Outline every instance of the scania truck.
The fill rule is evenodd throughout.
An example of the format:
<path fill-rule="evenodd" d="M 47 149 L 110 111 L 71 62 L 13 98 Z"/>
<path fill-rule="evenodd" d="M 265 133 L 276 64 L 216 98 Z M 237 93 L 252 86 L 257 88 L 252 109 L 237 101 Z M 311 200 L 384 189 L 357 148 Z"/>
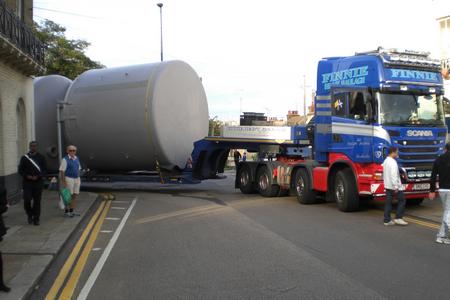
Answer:
<path fill-rule="evenodd" d="M 326 200 L 336 202 L 339 209 L 346 212 L 358 210 L 362 199 L 384 200 L 385 194 L 382 177 L 383 173 L 382 163 L 390 146 L 399 148 L 398 162 L 408 202 L 420 203 L 429 193 L 432 165 L 437 156 L 442 153 L 447 137 L 443 99 L 444 93 L 439 61 L 431 59 L 429 53 L 405 50 L 379 48 L 374 51 L 365 52 L 346 57 L 331 57 L 322 59 L 318 64 L 317 81 L 317 90 L 315 98 L 315 115 L 308 125 L 291 127 L 289 139 L 259 139 L 246 136 L 252 130 L 241 127 L 242 136 L 208 137 L 195 143 L 192 159 L 193 163 L 192 176 L 199 179 L 213 178 L 223 170 L 230 148 L 246 149 L 250 151 L 270 153 L 276 158 L 269 161 L 265 159 L 249 162 L 242 162 L 237 166 L 235 186 L 243 193 L 258 193 L 269 198 L 289 193 L 295 194 L 301 204 L 311 204 Z"/>

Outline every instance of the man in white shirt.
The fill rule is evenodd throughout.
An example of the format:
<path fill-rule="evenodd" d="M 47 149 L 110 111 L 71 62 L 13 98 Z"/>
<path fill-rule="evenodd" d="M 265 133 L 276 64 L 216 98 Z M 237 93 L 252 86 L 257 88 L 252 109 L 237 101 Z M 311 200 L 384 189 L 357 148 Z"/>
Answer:
<path fill-rule="evenodd" d="M 403 186 L 401 182 L 399 170 L 398 165 L 395 159 L 398 157 L 398 149 L 395 147 L 390 147 L 388 156 L 382 164 L 383 168 L 383 178 L 386 195 L 384 214 L 384 225 L 388 226 L 395 225 L 408 225 L 408 223 L 403 220 L 403 216 L 405 208 L 405 198 L 403 192 Z M 392 201 L 396 193 L 398 202 L 396 213 L 396 218 L 391 221 Z"/>

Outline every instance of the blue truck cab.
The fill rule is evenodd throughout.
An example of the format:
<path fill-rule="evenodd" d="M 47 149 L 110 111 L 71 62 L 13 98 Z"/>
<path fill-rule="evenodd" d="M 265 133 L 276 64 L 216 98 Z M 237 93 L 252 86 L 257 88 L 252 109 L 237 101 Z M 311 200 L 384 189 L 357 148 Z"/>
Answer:
<path fill-rule="evenodd" d="M 315 160 L 331 166 L 337 161 L 344 161 L 352 168 L 358 184 L 360 193 L 380 197 L 384 196 L 383 184 L 375 183 L 381 179 L 382 170 L 380 165 L 386 156 L 388 147 L 394 146 L 399 149 L 398 161 L 408 194 L 420 194 L 419 200 L 429 188 L 429 182 L 433 162 L 442 152 L 446 141 L 447 131 L 443 106 L 443 97 L 444 93 L 439 61 L 431 59 L 428 53 L 403 50 L 378 48 L 374 51 L 357 53 L 353 56 L 325 58 L 319 62 L 317 78 L 317 95 L 315 101 L 315 139 L 314 146 Z"/>

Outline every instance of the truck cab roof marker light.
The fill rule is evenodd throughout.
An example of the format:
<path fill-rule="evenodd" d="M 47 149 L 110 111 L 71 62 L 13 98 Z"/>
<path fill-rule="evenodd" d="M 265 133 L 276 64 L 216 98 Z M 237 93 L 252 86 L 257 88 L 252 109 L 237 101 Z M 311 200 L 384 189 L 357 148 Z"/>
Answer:
<path fill-rule="evenodd" d="M 395 54 L 412 55 L 426 57 L 430 56 L 430 52 L 421 51 L 405 50 L 407 49 L 392 48 L 388 49 L 381 47 L 379 47 L 375 50 L 374 50 L 363 52 L 356 52 L 355 55 L 359 55 L 378 54 Z"/>
<path fill-rule="evenodd" d="M 399 49 L 386 49 L 379 47 L 378 49 L 370 51 L 356 53 L 356 55 L 374 55 L 379 56 L 382 60 L 384 64 L 389 65 L 396 65 L 410 67 L 422 67 L 436 69 L 436 71 L 441 68 L 441 63 L 439 60 L 430 58 L 430 53 L 428 52 L 415 51 Z"/>

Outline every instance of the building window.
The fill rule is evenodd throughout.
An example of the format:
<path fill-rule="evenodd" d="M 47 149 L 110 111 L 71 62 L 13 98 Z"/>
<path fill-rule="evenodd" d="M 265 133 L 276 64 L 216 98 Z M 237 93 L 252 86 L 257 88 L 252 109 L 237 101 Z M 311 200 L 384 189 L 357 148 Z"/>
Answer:
<path fill-rule="evenodd" d="M 17 150 L 18 160 L 19 162 L 21 156 L 25 153 L 27 149 L 26 118 L 26 111 L 24 102 L 22 98 L 19 98 L 16 110 L 16 134 L 17 140 L 16 139 Z"/>

